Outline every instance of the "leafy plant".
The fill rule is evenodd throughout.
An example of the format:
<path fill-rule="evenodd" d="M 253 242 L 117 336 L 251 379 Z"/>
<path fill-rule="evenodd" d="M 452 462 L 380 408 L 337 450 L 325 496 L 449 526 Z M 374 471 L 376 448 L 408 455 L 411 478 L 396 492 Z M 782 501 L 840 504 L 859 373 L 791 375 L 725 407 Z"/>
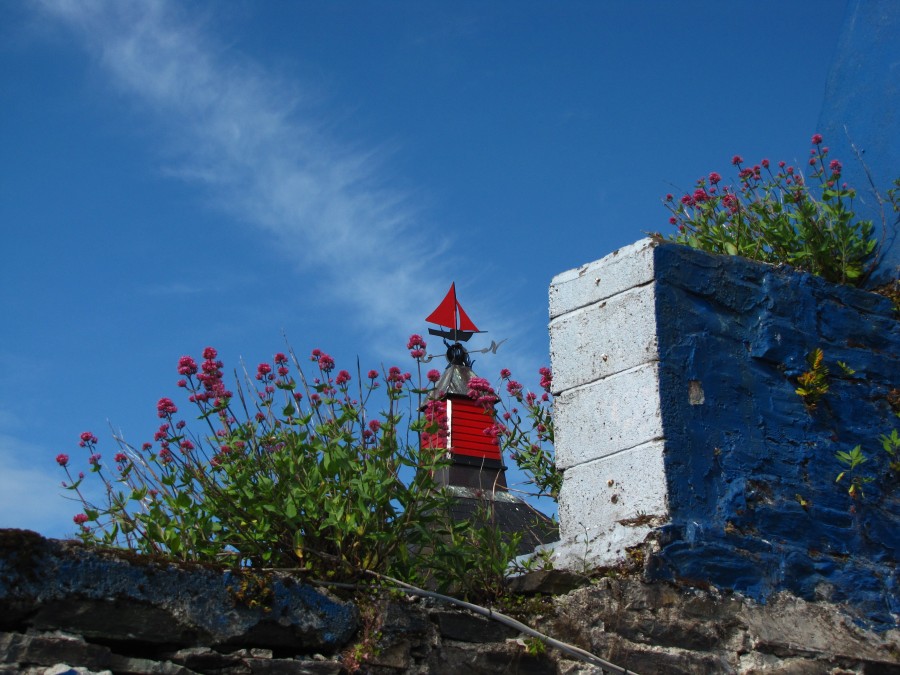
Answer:
<path fill-rule="evenodd" d="M 775 264 L 788 264 L 835 282 L 860 286 L 877 264 L 877 242 L 872 221 L 857 219 L 853 209 L 856 191 L 841 180 L 842 166 L 841 161 L 828 159 L 829 151 L 819 134 L 814 134 L 808 164 L 810 169 L 809 182 L 798 168 L 780 161 L 775 171 L 767 158 L 750 168 L 739 155 L 732 158 L 732 163 L 738 170 L 738 186 L 724 185 L 720 173 L 713 172 L 697 181 L 695 189 L 678 200 L 671 194 L 666 195 L 664 204 L 671 212 L 670 222 L 679 231 L 670 237 L 674 241 L 714 253 L 737 255 Z M 897 179 L 887 198 L 894 210 L 898 210 Z"/>
<path fill-rule="evenodd" d="M 529 482 L 537 489 L 536 496 L 548 496 L 557 501 L 562 482 L 562 474 L 556 467 L 553 451 L 554 435 L 554 424 L 552 414 L 553 399 L 551 394 L 552 374 L 549 368 L 539 368 L 541 395 L 525 390 L 522 384 L 512 378 L 510 371 L 506 369 L 501 370 L 500 377 L 508 397 L 498 399 L 502 409 L 501 418 L 495 427 L 503 449 L 510 451 L 510 456 L 529 478 Z"/>
<path fill-rule="evenodd" d="M 861 446 L 857 445 L 850 452 L 840 451 L 836 452 L 836 457 L 841 464 L 848 468 L 838 475 L 835 482 L 841 482 L 846 475 L 850 480 L 850 486 L 847 493 L 854 499 L 864 496 L 862 487 L 875 479 L 871 476 L 862 474 L 857 472 L 857 469 L 868 460 L 863 454 L 861 450 Z"/>
<path fill-rule="evenodd" d="M 816 405 L 829 390 L 829 385 L 827 379 L 829 371 L 824 362 L 824 353 L 819 347 L 808 354 L 806 359 L 810 369 L 797 377 L 798 387 L 794 390 L 803 400 L 809 409 L 815 409 Z"/>
<path fill-rule="evenodd" d="M 893 429 L 890 435 L 882 434 L 879 439 L 883 449 L 889 456 L 889 468 L 900 475 L 900 436 L 897 429 Z"/>
<path fill-rule="evenodd" d="M 186 355 L 178 361 L 179 387 L 184 390 L 201 430 L 192 430 L 171 398 L 161 398 L 156 406 L 160 423 L 153 440 L 137 448 L 118 436 L 113 463 L 103 463 L 95 434 L 84 432 L 80 444 L 88 454 L 88 467 L 103 487 L 103 503 L 94 503 L 83 488 L 84 473 L 74 474 L 66 454 L 56 457 L 69 479 L 64 485 L 84 507 L 74 519 L 84 542 L 124 547 L 143 553 L 254 568 L 283 567 L 302 569 L 319 578 L 352 578 L 371 571 L 407 579 L 436 578 L 435 569 L 447 572 L 446 579 L 465 579 L 471 596 L 497 594 L 498 574 L 515 555 L 515 541 L 504 538 L 490 516 L 455 524 L 449 517 L 452 495 L 437 486 L 434 477 L 447 462 L 443 454 L 421 449 L 419 435 L 439 433 L 438 421 L 418 414 L 429 385 L 414 383 L 412 375 L 394 366 L 385 371 L 370 370 L 365 377 L 336 369 L 334 358 L 318 349 L 311 352 L 312 375 L 307 376 L 294 354 L 277 353 L 271 362 L 258 364 L 254 378 L 246 372 L 233 393 L 226 386 L 216 349 L 206 348 L 201 363 Z M 420 369 L 426 343 L 413 335 L 408 346 Z M 470 573 L 479 565 L 489 572 L 483 579 Z M 382 412 L 369 414 L 377 401 Z"/>

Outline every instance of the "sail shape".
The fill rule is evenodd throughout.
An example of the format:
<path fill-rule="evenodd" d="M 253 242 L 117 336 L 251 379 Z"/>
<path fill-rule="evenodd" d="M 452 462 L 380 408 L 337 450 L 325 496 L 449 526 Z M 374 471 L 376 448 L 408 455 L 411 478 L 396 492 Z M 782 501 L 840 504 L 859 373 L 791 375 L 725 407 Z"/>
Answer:
<path fill-rule="evenodd" d="M 464 331 L 479 332 L 479 330 L 464 311 L 461 305 L 457 301 L 456 306 L 459 316 L 459 328 Z"/>
<path fill-rule="evenodd" d="M 429 329 L 432 334 L 457 340 L 466 341 L 476 332 L 481 332 L 465 312 L 456 297 L 455 282 L 453 282 L 448 292 L 437 308 L 426 318 L 427 322 L 451 329 L 450 333 Z"/>
<path fill-rule="evenodd" d="M 454 281 L 445 297 L 439 305 L 426 319 L 427 322 L 453 329 L 457 328 L 456 321 L 456 308 L 457 304 L 455 288 L 455 283 Z"/>

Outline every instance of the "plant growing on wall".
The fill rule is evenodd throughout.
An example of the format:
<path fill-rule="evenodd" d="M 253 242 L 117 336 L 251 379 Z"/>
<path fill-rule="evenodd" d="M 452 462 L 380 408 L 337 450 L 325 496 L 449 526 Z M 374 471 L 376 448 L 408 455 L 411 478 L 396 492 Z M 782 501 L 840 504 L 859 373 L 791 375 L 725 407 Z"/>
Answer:
<path fill-rule="evenodd" d="M 216 349 L 207 347 L 200 362 L 187 355 L 178 360 L 179 384 L 201 428 L 191 428 L 172 398 L 160 398 L 156 411 L 160 423 L 153 440 L 138 448 L 116 436 L 117 450 L 110 463 L 102 458 L 97 437 L 89 431 L 80 435 L 90 476 L 102 486 L 102 500 L 90 500 L 83 473 L 76 474 L 66 454 L 57 457 L 69 480 L 63 485 L 82 502 L 83 511 L 74 517 L 80 537 L 87 543 L 125 547 L 143 553 L 245 566 L 300 568 L 320 578 L 351 577 L 370 571 L 412 580 L 430 575 L 432 570 L 457 570 L 441 578 L 449 581 L 469 578 L 464 593 L 497 593 L 496 574 L 483 589 L 468 571 L 476 564 L 502 570 L 513 555 L 489 518 L 455 525 L 448 517 L 450 497 L 438 488 L 433 477 L 445 461 L 440 453 L 420 449 L 419 434 L 439 434 L 439 420 L 418 414 L 434 373 L 424 383 L 398 367 L 354 375 L 338 369 L 332 356 L 317 349 L 311 352 L 312 373 L 306 374 L 294 354 L 279 353 L 229 390 Z M 420 370 L 426 347 L 420 336 L 412 336 L 408 347 Z M 522 433 L 508 447 L 529 441 Z M 369 412 L 377 403 L 382 409 L 377 415 Z"/>
<path fill-rule="evenodd" d="M 530 482 L 537 490 L 537 496 L 548 496 L 557 501 L 562 484 L 562 474 L 556 467 L 553 450 L 554 436 L 554 424 L 552 414 L 553 399 L 551 394 L 552 374 L 549 368 L 541 367 L 539 371 L 542 393 L 538 394 L 525 390 L 521 383 L 513 379 L 509 369 L 501 370 L 500 377 L 508 398 L 499 400 L 503 412 L 495 427 L 503 449 L 509 451 L 512 458 L 525 472 Z"/>
<path fill-rule="evenodd" d="M 799 395 L 810 410 L 814 409 L 819 401 L 829 390 L 828 378 L 829 371 L 824 362 L 824 352 L 818 348 L 807 354 L 807 362 L 809 369 L 798 376 L 797 380 L 798 386 L 794 391 Z"/>
<path fill-rule="evenodd" d="M 824 351 L 820 348 L 816 348 L 808 354 L 806 359 L 809 369 L 798 376 L 795 392 L 799 395 L 810 412 L 814 411 L 818 402 L 830 391 L 829 370 L 824 361 Z M 865 497 L 864 486 L 876 480 L 875 474 L 865 472 L 865 466 L 871 458 L 863 452 L 862 445 L 858 444 L 848 451 L 840 450 L 835 453 L 835 458 L 842 467 L 835 480 L 836 483 L 850 484 L 847 490 L 849 496 L 855 500 Z M 900 478 L 900 436 L 897 429 L 893 429 L 890 434 L 881 434 L 879 438 L 880 445 L 887 456 L 888 474 Z M 856 374 L 855 370 L 845 363 L 838 360 L 837 364 L 844 376 L 851 377 Z M 894 390 L 885 397 L 894 409 Z M 807 504 L 799 494 L 797 499 L 805 509 Z M 899 418 L 900 413 L 894 412 Z"/>
<path fill-rule="evenodd" d="M 780 161 L 774 167 L 767 158 L 752 166 L 746 165 L 742 157 L 735 155 L 731 163 L 738 171 L 738 185 L 726 185 L 719 173 L 713 172 L 699 179 L 694 190 L 677 198 L 671 194 L 666 195 L 664 203 L 671 213 L 670 222 L 678 232 L 670 237 L 673 241 L 714 253 L 737 255 L 775 264 L 788 264 L 835 282 L 860 285 L 876 266 L 878 245 L 872 221 L 857 219 L 853 209 L 857 191 L 842 181 L 842 163 L 835 159 L 829 159 L 829 150 L 818 133 L 812 140 L 807 177 L 799 168 Z M 898 211 L 897 189 L 900 184 L 899 178 L 887 196 L 887 202 Z"/>

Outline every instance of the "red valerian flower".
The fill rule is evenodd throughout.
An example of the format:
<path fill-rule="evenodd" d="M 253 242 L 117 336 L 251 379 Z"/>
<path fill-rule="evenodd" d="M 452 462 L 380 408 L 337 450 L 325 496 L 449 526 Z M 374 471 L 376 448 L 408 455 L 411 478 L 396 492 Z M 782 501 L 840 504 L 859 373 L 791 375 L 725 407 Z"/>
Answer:
<path fill-rule="evenodd" d="M 127 461 L 127 455 L 124 455 L 126 454 L 119 452 L 121 453 L 117 453 L 114 457 L 114 461 L 118 463 L 122 463 L 126 461 Z"/>
<path fill-rule="evenodd" d="M 837 160 L 832 160 L 829 165 L 830 170 L 835 174 L 840 174 L 842 170 L 842 164 Z"/>
<path fill-rule="evenodd" d="M 811 141 L 813 144 L 818 145 L 822 143 L 823 139 L 822 135 L 817 133 L 812 136 Z"/>
<path fill-rule="evenodd" d="M 377 433 L 380 429 L 381 428 L 381 424 L 379 420 L 371 420 L 368 425 L 370 429 L 373 433 Z"/>
<path fill-rule="evenodd" d="M 257 370 L 256 379 L 258 380 L 271 379 L 272 367 L 267 363 L 259 363 Z"/>
<path fill-rule="evenodd" d="M 413 349 L 417 347 L 423 348 L 423 350 L 427 346 L 423 338 L 418 334 L 412 334 L 409 339 L 407 346 L 407 349 Z"/>
<path fill-rule="evenodd" d="M 101 458 L 101 455 L 97 453 L 95 453 L 90 456 L 88 460 L 89 464 L 94 465 L 98 465 Z"/>
<path fill-rule="evenodd" d="M 81 526 L 89 520 L 87 515 L 83 513 L 79 513 L 74 516 L 73 520 L 77 525 Z"/>
<path fill-rule="evenodd" d="M 189 356 L 183 356 L 179 359 L 178 368 L 178 372 L 179 374 L 188 376 L 196 374 L 198 370 L 197 364 L 193 358 Z"/>
<path fill-rule="evenodd" d="M 446 402 L 438 399 L 431 399 L 426 404 L 424 410 L 425 417 L 427 424 L 426 428 L 433 430 L 435 425 L 438 426 L 434 434 L 429 431 L 421 431 L 421 444 L 423 448 L 444 448 L 447 446 L 448 428 L 448 422 L 446 408 Z"/>
<path fill-rule="evenodd" d="M 60 466 L 64 467 L 68 464 L 69 460 L 69 455 L 62 453 L 57 455 L 56 461 Z"/>
<path fill-rule="evenodd" d="M 370 380 L 375 380 L 378 376 L 378 372 L 373 369 L 368 371 L 367 376 Z"/>
<path fill-rule="evenodd" d="M 336 377 L 335 381 L 338 386 L 342 386 L 351 380 L 351 377 L 348 371 L 344 370 L 341 370 Z"/>
<path fill-rule="evenodd" d="M 320 369 L 324 372 L 329 372 L 334 369 L 335 365 L 333 358 L 327 354 L 321 353 L 318 359 L 318 365 Z"/>
<path fill-rule="evenodd" d="M 722 204 L 732 213 L 736 213 L 739 209 L 739 202 L 736 196 L 732 194 L 726 194 L 722 199 Z"/>
<path fill-rule="evenodd" d="M 687 194 L 685 194 L 681 199 L 681 203 L 687 206 L 693 206 L 694 204 L 694 200 L 692 196 Z"/>
<path fill-rule="evenodd" d="M 97 437 L 87 430 L 80 435 L 81 442 L 79 443 L 80 447 L 84 447 L 88 444 L 96 444 L 98 441 Z"/>
<path fill-rule="evenodd" d="M 709 175 L 709 182 L 714 185 L 720 182 L 721 180 L 721 175 L 716 172 L 711 172 Z"/>
<path fill-rule="evenodd" d="M 417 360 L 423 358 L 426 354 L 426 344 L 423 338 L 417 334 L 411 334 L 406 348 L 410 350 L 411 357 Z"/>
<path fill-rule="evenodd" d="M 501 369 L 500 374 L 501 379 L 507 379 L 511 377 L 511 372 L 508 368 L 505 368 Z"/>
<path fill-rule="evenodd" d="M 549 367 L 541 367 L 539 370 L 539 374 L 541 375 L 540 386 L 547 391 L 550 389 L 552 381 L 552 373 Z"/>
<path fill-rule="evenodd" d="M 770 164 L 769 160 L 764 158 L 764 159 L 761 160 L 761 163 L 762 167 L 768 169 L 770 165 Z"/>
<path fill-rule="evenodd" d="M 499 400 L 490 383 L 485 379 L 476 376 L 470 379 L 467 384 L 468 390 L 467 395 L 485 408 L 490 408 Z"/>
<path fill-rule="evenodd" d="M 158 400 L 157 407 L 158 417 L 163 418 L 177 412 L 177 408 L 174 403 L 170 398 L 164 397 Z"/>
<path fill-rule="evenodd" d="M 435 383 L 440 379 L 441 373 L 436 369 L 432 369 L 428 371 L 426 377 L 430 382 Z"/>
<path fill-rule="evenodd" d="M 206 347 L 203 351 L 202 355 L 204 359 L 211 360 L 215 360 L 217 357 L 217 350 L 212 347 Z"/>
<path fill-rule="evenodd" d="M 744 161 L 742 157 L 738 155 L 734 155 L 732 159 L 732 164 L 736 166 L 741 164 Z"/>
<path fill-rule="evenodd" d="M 276 353 L 274 356 L 274 362 L 279 365 L 285 365 L 288 363 L 288 359 L 284 353 Z"/>

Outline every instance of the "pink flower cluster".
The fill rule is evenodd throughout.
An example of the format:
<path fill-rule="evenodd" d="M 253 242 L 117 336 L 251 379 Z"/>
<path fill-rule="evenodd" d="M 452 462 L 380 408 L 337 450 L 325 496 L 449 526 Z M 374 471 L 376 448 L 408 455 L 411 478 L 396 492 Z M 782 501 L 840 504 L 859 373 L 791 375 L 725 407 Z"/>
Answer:
<path fill-rule="evenodd" d="M 217 359 L 217 351 L 212 347 L 206 347 L 203 352 L 204 361 L 200 367 L 200 371 L 196 376 L 203 388 L 203 392 L 192 389 L 193 393 L 189 397 L 190 402 L 202 403 L 212 401 L 214 406 L 218 407 L 234 395 L 226 389 L 222 379 L 222 371 L 223 363 Z M 182 357 L 178 364 L 188 366 L 191 366 L 183 360 L 191 357 Z"/>
<path fill-rule="evenodd" d="M 193 358 L 189 356 L 183 356 L 179 359 L 178 368 L 178 373 L 182 375 L 189 376 L 197 374 L 198 370 L 197 364 Z"/>
<path fill-rule="evenodd" d="M 412 375 L 408 372 L 402 372 L 400 368 L 396 366 L 393 366 L 389 368 L 387 379 L 388 383 L 395 389 L 398 390 L 402 389 L 405 383 L 412 379 Z"/>
<path fill-rule="evenodd" d="M 492 409 L 499 399 L 489 381 L 484 378 L 478 377 L 474 377 L 469 380 L 467 387 L 467 395 L 480 405 L 486 409 Z"/>
<path fill-rule="evenodd" d="M 177 408 L 174 403 L 170 398 L 164 397 L 159 399 L 157 406 L 158 418 L 165 418 L 177 413 Z"/>
<path fill-rule="evenodd" d="M 423 338 L 417 334 L 412 334 L 409 339 L 407 346 L 407 348 L 410 352 L 411 357 L 417 360 L 424 358 L 426 354 L 426 344 Z"/>
<path fill-rule="evenodd" d="M 542 367 L 538 370 L 541 377 L 540 382 L 540 386 L 548 393 L 552 384 L 552 373 L 549 367 Z"/>
<path fill-rule="evenodd" d="M 433 431 L 423 431 L 421 434 L 421 444 L 423 448 L 446 448 L 448 437 L 448 423 L 446 405 L 446 401 L 438 399 L 429 399 L 426 403 L 424 409 L 424 413 L 426 421 L 426 428 Z M 437 429 L 433 430 L 436 423 Z"/>
<path fill-rule="evenodd" d="M 335 368 L 335 362 L 333 358 L 319 349 L 314 349 L 311 353 L 311 360 L 316 361 L 318 366 L 323 373 L 329 373 Z"/>

